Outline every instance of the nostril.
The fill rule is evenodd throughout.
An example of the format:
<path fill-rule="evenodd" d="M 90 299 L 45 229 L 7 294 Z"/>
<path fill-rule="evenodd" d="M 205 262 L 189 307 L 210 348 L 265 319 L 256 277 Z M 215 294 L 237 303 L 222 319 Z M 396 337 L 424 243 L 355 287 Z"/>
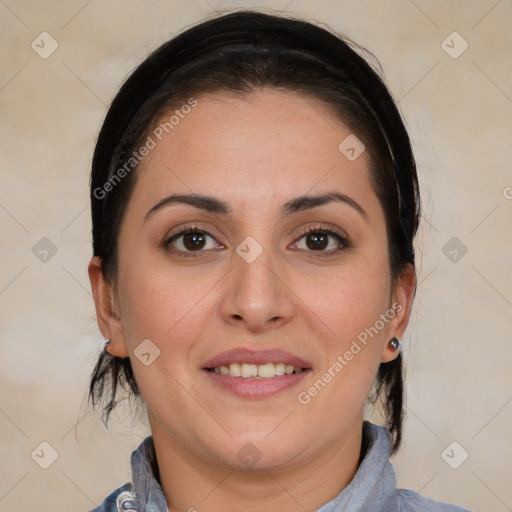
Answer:
<path fill-rule="evenodd" d="M 271 318 L 270 322 L 273 327 L 277 327 L 279 322 L 280 321 L 282 317 L 278 316 Z"/>

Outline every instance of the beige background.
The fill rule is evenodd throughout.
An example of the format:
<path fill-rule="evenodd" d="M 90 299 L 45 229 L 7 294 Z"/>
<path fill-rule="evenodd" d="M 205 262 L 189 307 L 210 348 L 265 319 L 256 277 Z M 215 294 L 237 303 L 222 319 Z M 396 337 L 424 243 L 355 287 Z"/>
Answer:
<path fill-rule="evenodd" d="M 116 487 L 130 479 L 129 455 L 147 432 L 140 423 L 133 429 L 128 415 L 117 414 L 109 432 L 84 406 L 88 378 L 103 340 L 96 326 L 86 267 L 91 254 L 88 172 L 94 142 L 108 104 L 125 77 L 149 52 L 174 34 L 217 10 L 250 7 L 284 10 L 329 24 L 372 50 L 382 63 L 389 86 L 407 121 L 418 160 L 424 203 L 424 221 L 418 241 L 419 287 L 411 326 L 404 341 L 408 370 L 408 412 L 404 446 L 394 461 L 400 486 L 411 488 L 429 496 L 487 512 L 512 511 L 512 377 L 512 279 L 511 233 L 512 207 L 512 176 L 509 151 L 512 128 L 512 2 L 508 0 L 451 1 L 421 0 L 367 1 L 303 0 L 233 1 L 209 0 L 178 1 L 100 0 L 57 1 L 0 0 L 0 81 L 1 135 L 0 240 L 2 251 L 0 270 L 0 511 L 81 511 L 91 509 Z M 51 56 L 43 60 L 30 46 L 46 30 L 60 45 Z M 447 54 L 441 43 L 455 30 L 470 46 L 456 59 Z M 46 236 L 58 250 L 45 263 L 36 256 L 34 246 Z M 47 461 L 51 450 L 43 445 L 44 458 L 30 455 L 45 440 L 59 455 L 46 471 L 35 462 Z M 455 470 L 440 455 L 453 440 L 458 443 L 446 459 L 454 466 L 467 450 L 469 458 Z M 454 53 L 462 49 L 463 40 L 453 35 L 446 42 Z M 444 244 L 457 236 L 459 247 Z"/>

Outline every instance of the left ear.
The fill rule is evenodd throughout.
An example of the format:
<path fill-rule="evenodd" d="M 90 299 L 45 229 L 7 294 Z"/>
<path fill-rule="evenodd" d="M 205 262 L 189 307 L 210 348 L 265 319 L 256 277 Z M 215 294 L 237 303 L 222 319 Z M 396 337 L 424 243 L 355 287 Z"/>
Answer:
<path fill-rule="evenodd" d="M 391 307 L 395 312 L 395 316 L 390 320 L 388 328 L 388 335 L 389 339 L 386 341 L 382 351 L 381 362 L 388 362 L 396 358 L 398 351 L 391 348 L 389 342 L 394 336 L 401 340 L 407 327 L 409 320 L 416 288 L 416 275 L 414 267 L 409 263 L 407 263 L 398 278 L 393 291 L 391 299 Z"/>

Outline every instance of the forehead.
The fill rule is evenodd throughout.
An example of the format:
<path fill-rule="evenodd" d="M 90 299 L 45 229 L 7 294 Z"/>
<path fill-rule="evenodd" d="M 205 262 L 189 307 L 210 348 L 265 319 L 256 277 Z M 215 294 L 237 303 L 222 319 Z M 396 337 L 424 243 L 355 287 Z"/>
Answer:
<path fill-rule="evenodd" d="M 354 195 L 367 202 L 373 191 L 369 177 L 367 151 L 354 160 L 349 160 L 342 151 L 344 140 L 352 141 L 354 134 L 333 112 L 329 106 L 313 97 L 290 91 L 273 89 L 262 89 L 243 96 L 226 93 L 215 93 L 196 96 L 194 108 L 176 108 L 163 116 L 150 133 L 155 145 L 138 169 L 138 177 L 133 199 L 139 205 L 148 205 L 169 192 L 199 193 L 222 197 L 234 205 L 242 205 L 250 199 L 255 203 L 265 200 L 265 205 L 282 198 L 335 189 Z"/>

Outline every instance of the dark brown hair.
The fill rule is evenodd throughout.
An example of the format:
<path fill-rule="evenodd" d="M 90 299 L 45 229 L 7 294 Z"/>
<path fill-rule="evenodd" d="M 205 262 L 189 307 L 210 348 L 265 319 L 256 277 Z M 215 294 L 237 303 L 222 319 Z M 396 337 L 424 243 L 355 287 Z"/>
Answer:
<path fill-rule="evenodd" d="M 120 225 L 136 181 L 136 165 L 130 159 L 164 113 L 203 93 L 223 91 L 244 95 L 263 87 L 282 88 L 321 100 L 350 128 L 365 145 L 370 157 L 373 185 L 385 212 L 389 244 L 390 279 L 394 282 L 408 262 L 414 266 L 413 242 L 418 226 L 420 211 L 420 201 L 416 168 L 407 131 L 395 104 L 382 79 L 362 55 L 374 58 L 371 54 L 346 38 L 306 21 L 249 11 L 238 11 L 200 23 L 165 43 L 140 64 L 125 82 L 111 104 L 98 138 L 93 158 L 91 177 L 91 193 L 93 253 L 100 257 L 105 278 L 115 285 L 117 264 L 117 242 Z M 121 389 L 139 395 L 129 358 L 117 358 L 103 351 L 91 376 L 90 397 L 94 408 L 101 404 L 106 422 Z M 402 358 L 400 353 L 395 360 L 380 365 L 376 379 L 375 393 L 382 403 L 392 440 L 391 453 L 397 452 L 401 441 L 404 401 Z"/>

